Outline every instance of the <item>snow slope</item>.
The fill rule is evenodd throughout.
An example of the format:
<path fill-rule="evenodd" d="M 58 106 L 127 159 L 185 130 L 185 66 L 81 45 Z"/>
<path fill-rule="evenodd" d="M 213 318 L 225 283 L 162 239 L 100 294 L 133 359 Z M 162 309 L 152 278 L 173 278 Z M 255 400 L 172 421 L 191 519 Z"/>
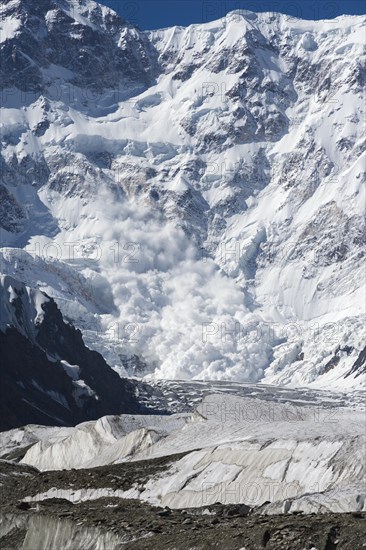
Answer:
<path fill-rule="evenodd" d="M 4 245 L 1 270 L 45 291 L 57 299 L 63 313 L 84 331 L 87 344 L 100 352 L 119 374 L 148 374 L 152 378 L 232 380 L 319 387 L 360 388 L 364 383 L 364 303 L 365 184 L 363 123 L 364 117 L 364 17 L 345 16 L 325 21 L 304 21 L 277 14 L 234 12 L 215 22 L 141 33 L 108 9 L 90 1 L 47 0 L 37 8 L 27 0 L 19 0 L 2 6 L 3 97 L 2 128 L 1 241 Z"/>

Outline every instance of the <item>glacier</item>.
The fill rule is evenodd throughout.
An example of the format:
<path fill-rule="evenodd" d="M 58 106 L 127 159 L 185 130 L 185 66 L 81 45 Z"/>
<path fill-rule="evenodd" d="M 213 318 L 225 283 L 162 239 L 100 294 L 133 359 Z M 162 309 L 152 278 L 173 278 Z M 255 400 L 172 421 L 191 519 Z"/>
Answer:
<path fill-rule="evenodd" d="M 116 489 L 112 481 L 108 486 L 91 488 L 80 485 L 70 488 L 50 487 L 48 491 L 26 497 L 26 502 L 37 502 L 51 498 L 64 498 L 75 503 L 107 497 L 140 499 L 156 506 L 173 508 L 195 508 L 209 506 L 216 503 L 229 504 L 243 503 L 266 514 L 278 514 L 299 511 L 306 513 L 365 511 L 365 461 L 364 403 L 361 394 L 354 399 L 349 396 L 342 405 L 335 394 L 333 402 L 325 403 L 321 392 L 314 393 L 311 400 L 303 401 L 280 392 L 269 399 L 253 386 L 247 396 L 231 393 L 208 393 L 191 413 L 175 413 L 170 416 L 109 416 L 71 428 L 38 433 L 38 439 L 27 449 L 20 463 L 38 468 L 42 471 L 92 468 L 128 462 L 153 460 L 159 457 L 171 457 L 170 463 L 158 474 L 126 490 Z M 15 445 L 17 430 L 2 436 L 9 449 Z M 181 391 L 187 390 L 182 382 Z"/>

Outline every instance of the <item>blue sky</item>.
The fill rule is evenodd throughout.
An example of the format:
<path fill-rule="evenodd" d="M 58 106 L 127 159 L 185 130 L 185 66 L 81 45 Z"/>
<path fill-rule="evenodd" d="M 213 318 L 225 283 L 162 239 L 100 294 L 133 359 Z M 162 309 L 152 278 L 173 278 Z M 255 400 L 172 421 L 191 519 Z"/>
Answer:
<path fill-rule="evenodd" d="M 98 0 L 102 3 L 111 7 L 127 20 L 143 29 L 153 29 L 176 25 L 181 25 L 185 26 L 191 23 L 200 23 L 218 19 L 234 9 L 248 9 L 254 11 L 276 11 L 299 17 L 310 19 L 330 19 L 342 14 L 356 14 L 361 15 L 366 13 L 366 0 L 228 0 Z"/>

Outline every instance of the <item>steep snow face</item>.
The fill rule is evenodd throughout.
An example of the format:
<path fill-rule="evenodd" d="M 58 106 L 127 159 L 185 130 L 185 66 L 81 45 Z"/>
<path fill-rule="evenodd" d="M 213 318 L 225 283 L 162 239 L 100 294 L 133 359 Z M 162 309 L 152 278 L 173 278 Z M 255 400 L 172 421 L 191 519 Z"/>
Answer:
<path fill-rule="evenodd" d="M 4 98 L 2 135 L 1 240 L 9 248 L 3 251 L 2 270 L 44 290 L 56 297 L 64 314 L 85 330 L 87 344 L 101 351 L 113 368 L 123 374 L 142 371 L 156 378 L 225 379 L 299 385 L 360 387 L 364 379 L 364 295 L 363 272 L 365 234 L 364 211 L 363 68 L 364 18 L 347 16 L 327 21 L 303 21 L 276 14 L 232 13 L 220 20 L 203 25 L 166 29 L 143 34 L 118 18 L 112 11 L 89 1 L 47 1 L 36 7 L 28 1 L 4 4 Z M 31 255 L 15 252 L 14 248 L 26 248 Z"/>
<path fill-rule="evenodd" d="M 140 498 L 156 505 L 175 508 L 198 507 L 217 503 L 244 503 L 250 506 L 264 506 L 267 513 L 281 513 L 295 510 L 323 512 L 328 510 L 340 512 L 365 509 L 364 481 L 366 472 L 363 458 L 365 449 L 364 418 L 364 407 L 350 402 L 340 406 L 336 402 L 325 405 L 320 394 L 314 403 L 300 403 L 290 399 L 286 401 L 264 400 L 259 391 L 259 397 L 241 397 L 233 395 L 206 395 L 193 416 L 184 415 L 139 417 L 108 417 L 78 426 L 67 434 L 53 435 L 34 445 L 28 450 L 22 462 L 44 470 L 59 468 L 98 466 L 119 462 L 150 459 L 170 455 L 173 463 L 158 476 L 127 491 L 115 490 L 112 484 L 103 490 L 83 489 L 73 492 L 53 489 L 28 499 L 35 500 L 57 496 L 71 499 L 75 502 L 97 498 L 103 494 L 123 498 Z M 177 453 L 184 453 L 184 457 L 176 458 Z M 147 432 L 155 436 L 146 439 Z"/>

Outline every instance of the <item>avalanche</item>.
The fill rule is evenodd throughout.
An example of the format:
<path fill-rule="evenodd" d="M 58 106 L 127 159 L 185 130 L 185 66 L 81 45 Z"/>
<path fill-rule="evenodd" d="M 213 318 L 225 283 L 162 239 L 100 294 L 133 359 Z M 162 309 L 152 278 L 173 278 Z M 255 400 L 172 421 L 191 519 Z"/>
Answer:
<path fill-rule="evenodd" d="M 277 14 L 234 12 L 215 22 L 141 33 L 119 18 L 114 12 L 91 1 L 44 1 L 37 6 L 30 2 L 11 2 L 2 7 L 2 142 L 1 271 L 55 297 L 64 315 L 83 331 L 87 344 L 100 352 L 120 375 L 134 374 L 134 358 L 139 357 L 140 373 L 152 378 L 231 380 L 322 387 L 360 387 L 364 380 L 361 351 L 364 347 L 364 151 L 362 125 L 364 106 L 362 61 L 364 40 L 363 17 L 345 16 L 325 21 L 304 21 Z"/>

